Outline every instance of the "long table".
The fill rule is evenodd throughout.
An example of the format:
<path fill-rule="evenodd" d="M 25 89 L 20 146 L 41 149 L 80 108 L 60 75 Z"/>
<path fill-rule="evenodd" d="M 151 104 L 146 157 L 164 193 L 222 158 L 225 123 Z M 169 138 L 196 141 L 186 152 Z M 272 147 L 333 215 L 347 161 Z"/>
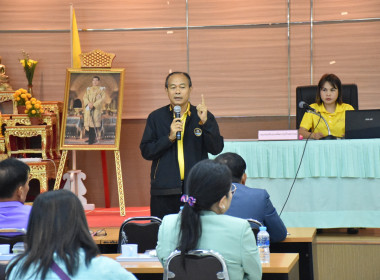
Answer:
<path fill-rule="evenodd" d="M 307 227 L 326 228 L 355 227 L 380 228 L 380 222 L 380 161 L 380 139 L 346 140 L 323 140 L 319 141 L 311 140 L 306 144 L 306 140 L 284 141 L 225 140 L 223 152 L 235 152 L 242 156 L 247 164 L 247 186 L 267 189 L 272 201 L 279 214 L 284 206 L 281 217 L 287 227 Z M 292 186 L 299 167 L 298 175 L 292 188 Z M 300 164 L 303 155 L 302 164 Z"/>
<path fill-rule="evenodd" d="M 262 279 L 265 280 L 299 280 L 299 255 L 296 253 L 271 253 L 270 262 L 269 264 L 263 264 L 262 267 L 263 275 Z M 162 264 L 158 261 L 151 261 L 137 262 L 119 262 L 123 267 L 132 273 L 138 276 L 138 279 L 142 280 L 147 279 L 162 279 L 162 275 L 164 271 Z M 102 255 L 114 259 L 121 254 L 104 254 Z M 9 261 L 0 261 L 0 264 L 6 265 Z"/>
<path fill-rule="evenodd" d="M 287 228 L 288 234 L 287 238 L 284 241 L 270 244 L 270 251 L 273 253 L 299 253 L 299 278 L 302 280 L 315 280 L 319 279 L 318 274 L 317 260 L 316 239 L 316 228 Z"/>
<path fill-rule="evenodd" d="M 299 258 L 299 255 L 295 253 L 271 253 L 271 259 L 270 264 L 262 264 L 263 280 L 267 279 L 280 280 L 284 279 L 295 280 L 299 279 L 299 266 L 298 262 Z M 157 279 L 162 279 L 162 275 L 164 270 L 160 262 L 156 261 L 148 262 L 120 262 L 121 265 L 129 271 L 138 275 L 139 280 L 146 279 L 152 279 L 152 274 L 160 274 Z M 114 259 L 121 254 L 105 254 L 103 255 Z"/>
<path fill-rule="evenodd" d="M 287 228 L 288 232 L 288 235 L 286 239 L 279 243 L 300 242 L 306 242 L 311 243 L 315 240 L 316 228 Z M 104 229 L 107 234 L 103 236 L 92 236 L 96 244 L 101 244 L 105 245 L 110 244 L 117 244 L 118 240 L 119 228 L 113 227 L 106 228 L 96 227 L 89 228 L 92 232 L 96 232 L 97 230 Z"/>

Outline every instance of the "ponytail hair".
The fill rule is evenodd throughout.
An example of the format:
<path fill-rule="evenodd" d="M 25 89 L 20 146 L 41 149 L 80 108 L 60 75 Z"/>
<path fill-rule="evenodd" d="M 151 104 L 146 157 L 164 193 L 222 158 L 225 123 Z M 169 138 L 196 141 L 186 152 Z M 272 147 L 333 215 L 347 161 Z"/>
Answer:
<path fill-rule="evenodd" d="M 195 202 L 191 207 L 189 203 L 185 203 L 181 213 L 181 219 L 178 250 L 179 248 L 184 263 L 185 252 L 186 253 L 190 250 L 196 249 L 202 233 L 202 228 L 200 218 L 200 212 L 203 210 L 210 210 L 213 204 L 221 200 L 224 196 L 228 196 L 231 186 L 231 173 L 227 166 L 216 162 L 212 160 L 206 159 L 194 165 L 189 174 L 186 181 L 186 188 L 189 192 L 188 195 L 194 198 Z"/>

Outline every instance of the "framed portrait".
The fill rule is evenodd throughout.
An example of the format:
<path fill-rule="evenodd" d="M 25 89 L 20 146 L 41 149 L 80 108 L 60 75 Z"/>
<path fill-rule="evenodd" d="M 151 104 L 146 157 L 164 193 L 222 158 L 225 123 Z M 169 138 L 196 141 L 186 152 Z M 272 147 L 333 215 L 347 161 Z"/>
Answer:
<path fill-rule="evenodd" d="M 119 150 L 119 145 L 121 125 L 122 107 L 124 76 L 124 69 L 78 69 L 68 68 L 66 74 L 66 81 L 60 145 L 60 149 L 65 150 Z"/>

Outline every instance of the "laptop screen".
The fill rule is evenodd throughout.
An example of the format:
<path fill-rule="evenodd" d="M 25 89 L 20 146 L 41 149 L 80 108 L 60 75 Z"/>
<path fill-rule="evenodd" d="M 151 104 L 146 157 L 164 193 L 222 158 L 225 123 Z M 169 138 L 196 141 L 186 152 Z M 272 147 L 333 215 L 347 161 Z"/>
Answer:
<path fill-rule="evenodd" d="M 346 111 L 345 124 L 345 139 L 359 139 L 376 138 L 380 138 L 380 110 L 357 110 L 355 111 Z"/>

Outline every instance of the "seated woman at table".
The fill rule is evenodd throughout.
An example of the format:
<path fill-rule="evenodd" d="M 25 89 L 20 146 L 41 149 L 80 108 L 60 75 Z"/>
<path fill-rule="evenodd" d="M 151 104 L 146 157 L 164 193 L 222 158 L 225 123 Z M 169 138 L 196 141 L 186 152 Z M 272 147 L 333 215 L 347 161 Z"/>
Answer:
<path fill-rule="evenodd" d="M 182 258 L 186 252 L 194 249 L 213 250 L 221 254 L 226 263 L 230 280 L 244 279 L 257 280 L 262 278 L 262 270 L 258 250 L 252 230 L 248 222 L 242 219 L 221 214 L 225 213 L 230 205 L 234 190 L 231 191 L 231 173 L 227 166 L 207 159 L 198 163 L 191 169 L 186 182 L 187 195 L 183 195 L 181 199 L 185 204 L 180 213 L 165 216 L 159 229 L 158 240 L 156 251 L 160 261 L 164 265 L 170 253 L 177 249 L 181 251 Z"/>
<path fill-rule="evenodd" d="M 339 138 L 344 137 L 345 129 L 345 111 L 355 109 L 350 105 L 342 102 L 342 87 L 340 79 L 335 74 L 324 74 L 321 78 L 318 84 L 315 103 L 311 104 L 310 106 L 320 113 L 324 119 L 328 122 L 331 134 L 332 135 Z M 320 139 L 328 136 L 328 130 L 323 120 L 318 116 L 314 114 L 306 112 L 304 115 L 299 128 L 299 134 L 305 138 Z"/>
<path fill-rule="evenodd" d="M 83 208 L 79 200 L 72 192 L 65 190 L 59 190 L 57 191 L 50 191 L 39 195 L 34 202 L 30 216 L 27 230 L 25 252 L 13 259 L 7 267 L 7 279 L 119 279 L 135 280 L 134 275 L 127 271 L 117 262 L 107 257 L 99 256 L 99 251 L 90 234 Z"/>

